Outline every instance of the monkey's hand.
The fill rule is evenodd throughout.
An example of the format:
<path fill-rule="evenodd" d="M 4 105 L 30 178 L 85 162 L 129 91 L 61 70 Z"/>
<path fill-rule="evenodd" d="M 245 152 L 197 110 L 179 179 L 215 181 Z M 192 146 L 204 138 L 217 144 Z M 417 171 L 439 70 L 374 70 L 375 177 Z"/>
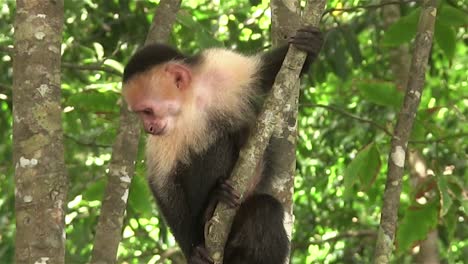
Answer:
<path fill-rule="evenodd" d="M 319 28 L 311 26 L 306 26 L 297 30 L 295 35 L 289 39 L 289 43 L 293 45 L 300 50 L 307 52 L 309 56 L 317 56 L 323 44 L 323 35 Z"/>
<path fill-rule="evenodd" d="M 209 255 L 206 249 L 203 245 L 199 245 L 194 248 L 191 256 L 189 260 L 188 259 L 188 264 L 213 264 L 214 262 Z"/>

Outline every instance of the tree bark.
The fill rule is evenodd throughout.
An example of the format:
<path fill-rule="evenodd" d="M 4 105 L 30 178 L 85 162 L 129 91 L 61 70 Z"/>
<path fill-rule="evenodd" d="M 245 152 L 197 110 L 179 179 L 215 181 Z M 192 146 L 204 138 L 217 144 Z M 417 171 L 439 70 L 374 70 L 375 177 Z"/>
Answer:
<path fill-rule="evenodd" d="M 427 234 L 427 238 L 420 242 L 419 243 L 419 251 L 414 257 L 415 263 L 424 264 L 428 263 L 432 264 L 436 264 L 440 263 L 440 260 L 438 244 L 439 238 L 437 229 L 433 229 Z M 421 189 L 421 185 L 427 182 L 427 177 L 435 177 L 427 173 L 428 171 L 427 164 L 419 150 L 415 149 L 411 149 L 408 151 L 409 155 L 408 161 L 410 168 L 410 174 L 411 184 L 415 190 Z"/>
<path fill-rule="evenodd" d="M 109 167 L 108 180 L 102 204 L 101 213 L 98 222 L 92 256 L 91 263 L 116 263 L 118 245 L 120 243 L 124 217 L 130 185 L 133 178 L 137 155 L 141 129 L 137 116 L 130 112 L 123 99 L 120 111 L 120 124 L 116 140 L 113 147 L 112 156 Z M 145 45 L 157 42 L 166 42 L 171 32 L 181 0 L 161 0 L 156 12 L 146 40 Z"/>
<path fill-rule="evenodd" d="M 65 171 L 63 137 L 60 101 L 61 97 L 60 80 L 61 52 L 61 40 L 63 24 L 63 1 L 18 0 L 16 8 L 15 29 L 15 54 L 13 64 L 13 160 L 15 168 L 16 252 L 16 263 L 64 263 L 65 249 L 65 239 L 64 222 L 67 186 L 67 179 Z"/>
<path fill-rule="evenodd" d="M 280 118 L 282 110 L 291 97 L 297 97 L 298 91 L 293 91 L 299 77 L 299 73 L 304 63 L 306 56 L 305 52 L 300 51 L 291 46 L 285 58 L 282 66 L 277 76 L 271 92 L 265 101 L 264 108 L 260 114 L 255 127 L 253 134 L 248 140 L 245 146 L 240 152 L 239 158 L 234 168 L 230 178 L 234 188 L 239 192 L 242 200 L 249 181 L 252 177 L 255 168 L 263 154 L 267 145 L 276 126 L 276 121 Z M 224 247 L 231 227 L 232 221 L 236 211 L 223 203 L 219 203 L 217 206 L 212 218 L 206 223 L 205 245 L 215 263 L 222 263 Z M 317 25 L 320 21 L 326 2 L 322 0 L 309 0 L 303 15 L 303 24 Z"/>
<path fill-rule="evenodd" d="M 293 220 L 293 204 L 294 180 L 296 165 L 297 116 L 298 114 L 298 96 L 291 96 L 288 103 L 283 106 L 281 117 L 278 121 L 278 125 L 270 140 L 269 145 L 277 154 L 273 163 L 274 167 L 272 172 L 274 181 L 270 192 L 283 204 L 285 211 L 285 228 L 287 233 L 290 238 L 292 237 Z M 300 2 L 296 0 L 273 0 L 269 2 L 272 13 L 272 23 L 271 36 L 273 46 L 279 46 L 287 43 L 287 38 L 294 34 L 300 25 Z M 294 91 L 299 91 L 300 87 L 300 81 L 298 81 L 293 88 Z M 286 263 L 290 263 L 288 259 Z M 299 96 L 299 93 L 294 94 Z"/>
<path fill-rule="evenodd" d="M 393 248 L 401 190 L 407 146 L 410 134 L 420 101 L 424 85 L 426 68 L 432 44 L 435 20 L 437 9 L 437 0 L 424 0 L 418 27 L 418 31 L 416 36 L 414 53 L 412 59 L 406 92 L 402 108 L 400 111 L 391 144 L 391 149 L 388 159 L 388 171 L 381 216 L 381 221 L 376 244 L 376 249 L 374 257 L 374 263 L 389 263 Z"/>
<path fill-rule="evenodd" d="M 400 45 L 399 47 L 391 48 L 389 54 L 390 66 L 397 89 L 403 91 L 406 86 L 408 80 L 410 60 L 410 55 L 408 45 Z M 424 263 L 438 264 L 440 261 L 437 242 L 438 242 L 438 234 L 437 230 L 433 230 L 428 234 L 428 238 L 419 243 L 420 249 L 415 258 L 415 262 L 423 264 Z M 419 150 L 413 147 L 408 151 L 409 157 L 410 178 L 414 189 L 419 189 L 421 184 L 427 176 L 427 166 Z M 387 28 L 401 18 L 400 4 L 395 4 L 391 5 L 383 6 L 382 13 L 384 24 L 384 28 Z M 384 0 L 383 3 L 388 3 L 393 2 L 393 0 Z"/>

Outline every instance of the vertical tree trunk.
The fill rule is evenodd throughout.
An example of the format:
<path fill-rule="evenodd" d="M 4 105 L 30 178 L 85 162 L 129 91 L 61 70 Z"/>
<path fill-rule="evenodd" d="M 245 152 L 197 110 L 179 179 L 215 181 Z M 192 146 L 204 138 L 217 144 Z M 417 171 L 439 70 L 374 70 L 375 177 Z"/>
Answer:
<path fill-rule="evenodd" d="M 439 251 L 438 244 L 439 238 L 437 229 L 436 229 L 429 232 L 426 239 L 420 242 L 419 243 L 419 251 L 414 257 L 415 263 L 424 264 L 428 263 L 432 264 L 436 264 L 440 263 Z M 428 169 L 427 164 L 419 150 L 415 149 L 408 150 L 409 155 L 408 162 L 410 170 L 410 174 L 411 184 L 415 190 L 422 189 L 420 184 L 424 184 L 427 180 L 428 177 L 433 177 L 427 173 Z"/>
<path fill-rule="evenodd" d="M 381 216 L 381 221 L 376 244 L 376 249 L 374 259 L 374 263 L 388 263 L 392 255 L 397 219 L 405 161 L 407 146 L 409 138 L 420 101 L 425 81 L 426 68 L 432 44 L 435 20 L 437 11 L 437 0 L 424 0 L 418 27 L 414 51 L 411 64 L 410 73 L 403 105 L 400 111 L 391 144 L 391 149 L 388 158 L 388 171 Z"/>
<path fill-rule="evenodd" d="M 116 140 L 113 146 L 111 162 L 109 166 L 108 181 L 102 203 L 102 208 L 97 227 L 91 262 L 102 264 L 116 262 L 118 246 L 121 240 L 121 235 L 123 227 L 123 222 L 129 191 L 130 183 L 133 178 L 138 149 L 141 128 L 137 116 L 130 112 L 123 99 L 120 111 L 120 124 Z M 152 24 L 146 39 L 145 44 L 157 42 L 166 42 L 171 32 L 181 0 L 162 0 L 156 10 Z"/>
<path fill-rule="evenodd" d="M 274 162 L 275 168 L 273 168 L 274 178 L 278 180 L 273 184 L 272 194 L 281 201 L 285 209 L 285 228 L 290 238 L 292 236 L 293 218 L 293 207 L 294 179 L 296 164 L 297 119 L 298 105 L 298 96 L 291 96 L 288 103 L 282 110 L 282 117 L 279 121 L 278 127 L 270 140 L 270 145 L 278 154 Z M 287 39 L 297 30 L 300 25 L 300 10 L 299 1 L 295 0 L 273 0 L 269 2 L 272 13 L 272 28 L 271 36 L 273 46 L 279 46 L 287 43 Z M 294 89 L 299 91 L 300 82 L 298 81 Z"/>
<path fill-rule="evenodd" d="M 67 180 L 65 172 L 60 100 L 61 96 L 60 84 L 61 40 L 63 21 L 63 1 L 17 0 L 15 27 L 15 55 L 13 63 L 13 159 L 15 171 L 16 246 L 16 263 L 64 263 L 65 245 L 64 219 L 66 202 Z"/>

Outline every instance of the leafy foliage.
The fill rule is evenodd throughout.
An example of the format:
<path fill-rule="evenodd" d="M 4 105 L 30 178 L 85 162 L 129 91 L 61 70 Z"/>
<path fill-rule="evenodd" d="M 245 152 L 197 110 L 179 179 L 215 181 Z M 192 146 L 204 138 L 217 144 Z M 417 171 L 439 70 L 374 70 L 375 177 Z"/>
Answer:
<path fill-rule="evenodd" d="M 404 94 L 396 88 L 389 64 L 390 49 L 399 45 L 410 45 L 415 35 L 420 10 L 413 4 L 402 4 L 402 18 L 388 29 L 383 29 L 380 8 L 368 8 L 327 13 L 323 18 L 322 27 L 326 34 L 325 46 L 310 75 L 304 79 L 300 105 L 297 175 L 295 179 L 294 210 L 295 218 L 292 255 L 292 263 L 369 263 L 373 256 L 374 232 L 378 226 L 384 189 L 387 157 L 391 138 L 383 128 L 391 132 Z M 89 259 L 113 142 L 118 124 L 121 72 L 130 55 L 143 44 L 157 1 L 139 1 L 119 0 L 99 1 L 65 0 L 65 26 L 63 36 L 62 102 L 66 149 L 66 159 L 70 184 L 67 223 L 67 263 L 86 263 Z M 422 154 L 427 171 L 433 172 L 421 183 L 414 186 L 409 162 L 402 193 L 397 241 L 399 253 L 394 259 L 394 263 L 413 263 L 413 248 L 432 230 L 438 230 L 441 258 L 448 263 L 463 263 L 466 258 L 467 237 L 466 222 L 468 203 L 466 198 L 468 113 L 466 76 L 468 61 L 467 33 L 468 5 L 462 1 L 441 1 L 425 88 L 409 148 Z M 260 51 L 269 46 L 270 12 L 267 1 L 209 1 L 190 0 L 184 1 L 171 37 L 171 43 L 189 54 L 205 48 L 223 46 L 248 53 Z M 14 185 L 12 157 L 12 72 L 11 68 L 13 37 L 14 0 L 0 1 L 0 104 L 0 257 L 3 263 L 14 263 Z M 123 237 L 118 256 L 120 263 L 155 263 L 163 253 L 169 257 L 162 263 L 179 263 L 181 257 L 167 228 L 160 219 L 144 177 L 144 156 L 140 152 L 136 178 L 132 182 Z M 351 7 L 355 5 L 367 5 L 375 1 L 362 0 L 349 2 L 330 0 L 327 7 Z"/>

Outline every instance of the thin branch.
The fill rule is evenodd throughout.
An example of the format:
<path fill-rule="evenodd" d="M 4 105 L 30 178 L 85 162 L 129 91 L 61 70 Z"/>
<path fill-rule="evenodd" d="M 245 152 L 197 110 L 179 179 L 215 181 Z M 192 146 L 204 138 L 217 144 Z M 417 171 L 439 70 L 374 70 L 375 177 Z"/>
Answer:
<path fill-rule="evenodd" d="M 415 144 L 422 144 L 433 143 L 437 143 L 449 140 L 463 138 L 468 136 L 468 132 L 464 132 L 460 133 L 449 135 L 443 137 L 425 140 L 413 140 L 409 141 L 410 143 Z"/>
<path fill-rule="evenodd" d="M 324 239 L 317 239 L 309 241 L 306 241 L 302 243 L 293 243 L 292 247 L 292 251 L 298 250 L 302 250 L 306 249 L 311 245 L 320 245 L 326 243 L 331 243 L 345 239 L 359 238 L 364 237 L 373 237 L 377 235 L 376 231 L 372 229 L 373 230 L 352 230 L 337 234 L 335 236 Z"/>
<path fill-rule="evenodd" d="M 308 107 L 312 107 L 310 108 L 317 107 L 324 108 L 331 111 L 338 113 L 356 120 L 363 123 L 367 123 L 373 126 L 382 131 L 389 136 L 392 137 L 394 136 L 393 133 L 383 126 L 379 124 L 372 120 L 361 117 L 334 106 L 329 105 L 317 104 L 301 104 L 301 106 Z M 437 143 L 449 140 L 453 140 L 464 137 L 468 136 L 468 132 L 463 132 L 459 133 L 445 136 L 439 138 L 435 138 L 426 140 L 409 140 L 408 143 L 411 144 L 420 144 Z"/>
<path fill-rule="evenodd" d="M 319 245 L 327 243 L 334 243 L 341 240 L 348 239 L 352 239 L 366 237 L 374 237 L 378 234 L 375 230 L 371 229 L 367 230 L 366 229 L 362 230 L 352 230 L 337 234 L 335 236 L 324 239 L 317 239 L 300 243 L 293 243 L 292 246 L 292 250 L 290 251 L 302 250 L 306 250 L 311 245 Z"/>
<path fill-rule="evenodd" d="M 321 239 L 313 240 L 308 243 L 311 245 L 315 245 L 332 242 L 338 241 L 342 239 L 348 238 L 352 238 L 370 236 L 376 236 L 377 234 L 375 230 L 361 230 L 355 231 L 351 230 L 343 233 L 338 234 L 335 236 L 325 239 Z"/>
<path fill-rule="evenodd" d="M 421 98 L 424 86 L 426 70 L 432 44 L 434 32 L 434 27 L 437 11 L 437 0 L 424 0 L 419 21 L 415 44 L 405 96 L 394 131 L 394 136 L 391 142 L 391 148 L 388 158 L 388 169 L 382 209 L 380 226 L 376 243 L 376 248 L 374 258 L 374 264 L 388 264 L 391 258 L 393 249 L 396 229 L 402 184 L 402 180 L 405 164 L 405 157 L 410 136 Z"/>
<path fill-rule="evenodd" d="M 70 135 L 64 134 L 64 136 L 65 138 L 70 140 L 74 142 L 79 145 L 87 146 L 92 147 L 104 148 L 108 148 L 112 147 L 111 145 L 107 145 L 99 144 L 92 142 L 85 142 L 78 139 Z"/>
<path fill-rule="evenodd" d="M 61 63 L 62 67 L 72 69 L 91 71 L 100 71 L 115 75 L 121 77 L 122 73 L 108 66 L 104 65 L 105 59 L 100 62 L 92 64 L 82 65 L 78 65 L 73 63 L 67 62 L 63 62 Z M 13 54 L 14 47 L 2 46 L 0 46 L 0 51 L 7 53 L 10 57 L 13 57 L 14 53 Z M 114 52 L 111 54 L 115 54 L 115 50 Z"/>
<path fill-rule="evenodd" d="M 100 71 L 115 75 L 120 77 L 122 73 L 112 68 L 107 66 L 103 66 L 102 63 L 91 64 L 83 65 L 78 65 L 71 63 L 63 62 L 62 65 L 63 67 L 71 69 L 83 70 L 90 71 Z"/>
<path fill-rule="evenodd" d="M 176 255 L 182 255 L 182 253 L 179 247 L 174 247 L 166 249 L 164 252 L 163 252 L 159 254 L 160 258 L 154 263 L 156 264 L 161 263 L 165 263 L 165 260 L 170 259 Z"/>
<path fill-rule="evenodd" d="M 0 83 L 0 93 L 7 94 L 7 93 L 11 93 L 12 89 L 12 86 L 5 84 Z"/>
<path fill-rule="evenodd" d="M 380 3 L 380 4 L 360 5 L 356 6 L 347 8 L 331 8 L 326 10 L 322 15 L 322 17 L 333 12 L 354 12 L 362 9 L 366 10 L 382 8 L 382 7 L 390 5 L 404 4 L 411 3 L 417 3 L 421 1 L 419 0 L 402 0 L 400 1 L 395 1 Z"/>
<path fill-rule="evenodd" d="M 348 112 L 344 110 L 330 105 L 316 104 L 301 104 L 302 106 L 313 107 L 318 107 L 333 111 L 338 113 L 356 120 L 360 122 L 367 123 L 381 130 L 388 135 L 392 137 L 393 137 L 393 133 L 388 130 L 388 129 L 372 120 L 363 118 Z"/>
<path fill-rule="evenodd" d="M 0 51 L 5 53 L 11 57 L 15 56 L 14 55 L 14 47 L 12 46 L 0 46 Z"/>

